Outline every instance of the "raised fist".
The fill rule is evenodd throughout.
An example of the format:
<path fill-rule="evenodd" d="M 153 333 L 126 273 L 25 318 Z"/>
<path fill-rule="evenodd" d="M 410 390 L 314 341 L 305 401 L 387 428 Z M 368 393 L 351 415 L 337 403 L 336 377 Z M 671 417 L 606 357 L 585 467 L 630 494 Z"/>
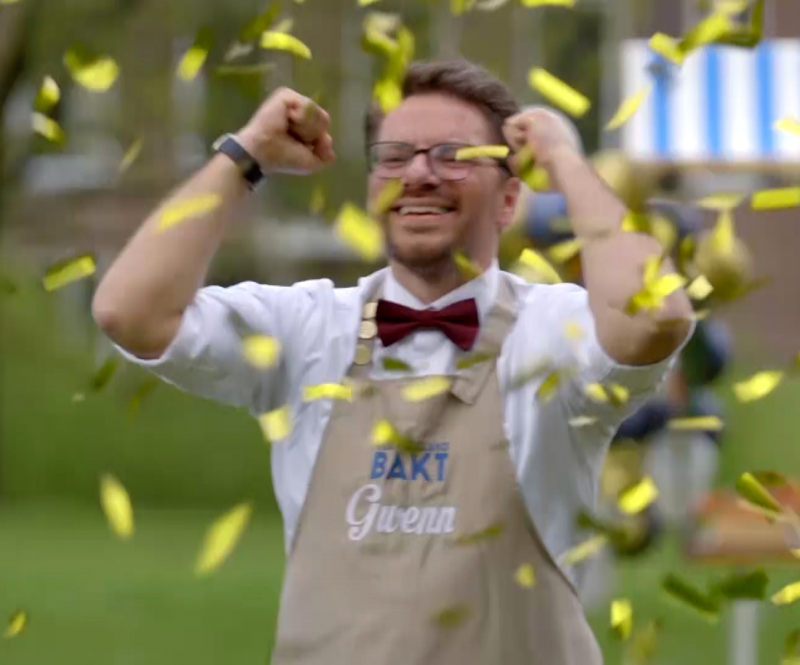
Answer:
<path fill-rule="evenodd" d="M 332 141 L 329 131 L 330 116 L 310 99 L 288 88 L 280 88 L 272 93 L 262 104 L 250 120 L 236 135 L 237 139 L 259 163 L 265 172 L 277 172 L 307 174 L 322 168 L 335 160 Z"/>

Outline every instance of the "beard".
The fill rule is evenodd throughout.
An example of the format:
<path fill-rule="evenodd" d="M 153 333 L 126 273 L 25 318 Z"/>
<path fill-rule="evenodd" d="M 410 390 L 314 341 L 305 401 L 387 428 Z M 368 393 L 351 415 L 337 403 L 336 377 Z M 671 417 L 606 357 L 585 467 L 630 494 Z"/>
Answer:
<path fill-rule="evenodd" d="M 449 243 L 409 243 L 397 242 L 388 227 L 384 229 L 387 256 L 389 260 L 406 268 L 410 271 L 431 278 L 440 277 L 452 271 L 456 267 L 453 258 L 456 251 L 461 247 L 461 243 L 456 239 Z"/>

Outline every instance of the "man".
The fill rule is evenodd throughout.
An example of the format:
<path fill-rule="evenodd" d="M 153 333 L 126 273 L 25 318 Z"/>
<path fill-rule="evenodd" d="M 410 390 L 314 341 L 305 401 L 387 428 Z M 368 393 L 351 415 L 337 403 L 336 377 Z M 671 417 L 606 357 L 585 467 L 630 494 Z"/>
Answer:
<path fill-rule="evenodd" d="M 690 303 L 680 290 L 667 297 L 661 310 L 630 317 L 622 313 L 629 298 L 641 288 L 643 262 L 659 248 L 650 237 L 618 232 L 625 210 L 570 143 L 568 130 L 558 116 L 541 109 L 522 115 L 506 87 L 481 68 L 464 61 L 413 63 L 403 83 L 403 102 L 383 118 L 372 113 L 367 124 L 370 164 L 368 195 L 373 203 L 391 179 L 401 181 L 402 192 L 381 217 L 390 266 L 343 290 L 322 279 L 280 288 L 246 282 L 228 289 L 199 286 L 255 170 L 236 156 L 246 150 L 265 171 L 313 171 L 334 161 L 328 115 L 303 96 L 285 89 L 274 92 L 233 140 L 240 147 L 215 156 L 164 205 L 214 192 L 223 204 L 195 219 L 158 233 L 159 210 L 147 220 L 103 278 L 94 299 L 94 318 L 129 358 L 185 390 L 263 414 L 287 404 L 293 416 L 292 433 L 272 447 L 274 488 L 283 514 L 288 558 L 273 658 L 274 664 L 475 663 L 600 663 L 602 659 L 565 569 L 553 561 L 572 545 L 575 513 L 592 503 L 603 455 L 624 412 L 589 400 L 584 385 L 606 380 L 629 388 L 631 409 L 654 390 L 690 329 Z M 530 285 L 498 270 L 496 259 L 500 232 L 512 219 L 520 185 L 507 162 L 493 158 L 456 159 L 458 148 L 507 143 L 514 152 L 527 145 L 569 201 L 576 232 L 590 239 L 583 248 L 587 287 Z M 242 335 L 267 334 L 281 343 L 281 361 L 268 371 L 255 371 L 241 355 Z M 304 387 L 345 383 L 359 387 L 352 399 L 304 399 Z M 470 282 L 453 258 L 459 250 L 484 272 Z M 450 377 L 442 393 L 418 383 L 426 375 Z M 553 372 L 517 380 L 534 363 L 547 363 Z M 571 429 L 568 420 L 581 415 L 597 419 L 584 428 Z M 557 394 L 545 398 L 554 376 L 560 377 Z"/>

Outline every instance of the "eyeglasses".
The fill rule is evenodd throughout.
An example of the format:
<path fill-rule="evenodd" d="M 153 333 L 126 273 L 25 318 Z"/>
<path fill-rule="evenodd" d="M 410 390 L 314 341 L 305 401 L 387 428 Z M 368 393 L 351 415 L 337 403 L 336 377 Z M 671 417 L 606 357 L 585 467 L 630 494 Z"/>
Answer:
<path fill-rule="evenodd" d="M 379 178 L 394 179 L 402 176 L 417 154 L 426 154 L 430 170 L 443 181 L 459 181 L 465 179 L 471 170 L 477 165 L 484 164 L 489 160 L 494 165 L 498 166 L 510 175 L 511 171 L 505 159 L 486 157 L 471 159 L 456 159 L 459 149 L 474 147 L 468 144 L 447 143 L 434 145 L 426 149 L 418 149 L 413 145 L 402 142 L 380 142 L 369 145 L 369 156 L 370 170 Z"/>

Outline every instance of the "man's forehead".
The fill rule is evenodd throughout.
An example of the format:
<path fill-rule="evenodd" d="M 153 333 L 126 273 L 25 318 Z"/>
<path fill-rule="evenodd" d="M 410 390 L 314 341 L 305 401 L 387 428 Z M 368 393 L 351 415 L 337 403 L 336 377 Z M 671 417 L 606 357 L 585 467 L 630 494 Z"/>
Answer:
<path fill-rule="evenodd" d="M 410 96 L 383 118 L 378 135 L 378 141 L 402 141 L 412 143 L 416 145 L 452 142 L 477 143 L 486 143 L 491 135 L 491 129 L 487 120 L 479 108 L 461 100 L 440 94 L 428 94 Z"/>

